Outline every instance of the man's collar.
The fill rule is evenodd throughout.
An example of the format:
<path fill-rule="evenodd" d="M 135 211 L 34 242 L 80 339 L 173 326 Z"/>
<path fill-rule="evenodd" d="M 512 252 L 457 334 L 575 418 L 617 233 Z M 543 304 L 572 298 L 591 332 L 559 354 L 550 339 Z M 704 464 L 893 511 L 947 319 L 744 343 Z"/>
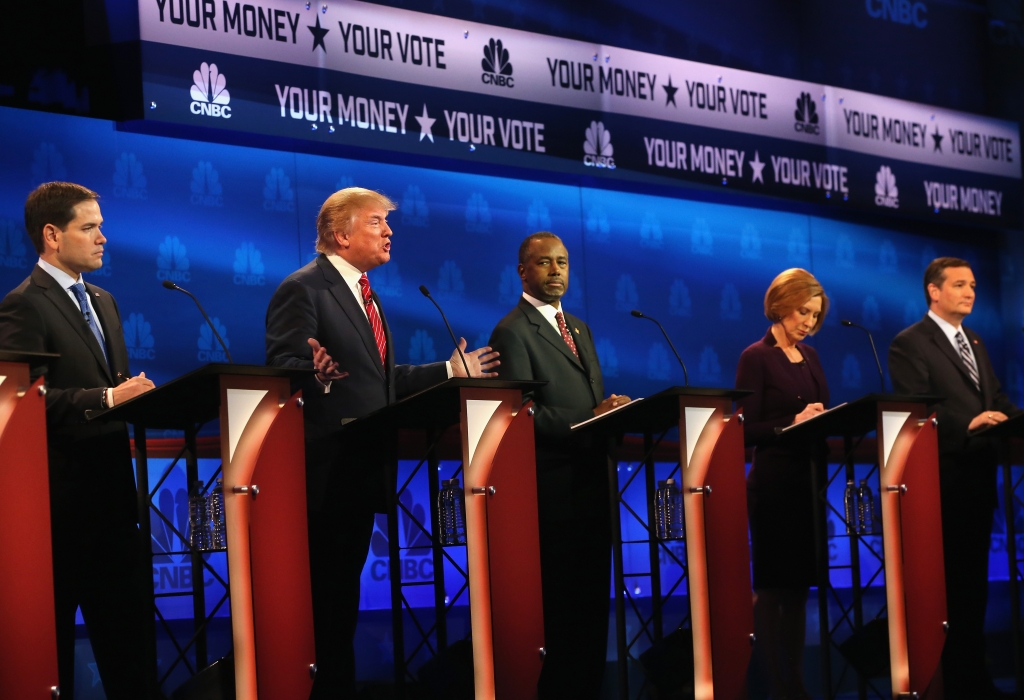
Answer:
<path fill-rule="evenodd" d="M 955 326 L 948 322 L 933 311 L 930 308 L 927 314 L 940 328 L 950 339 L 953 339 L 957 333 L 962 331 L 962 326 Z"/>
<path fill-rule="evenodd" d="M 561 310 L 560 304 L 560 300 L 556 301 L 555 305 L 536 299 L 526 292 L 523 292 L 522 297 L 533 306 L 539 310 L 543 310 L 545 306 L 551 309 L 550 314 L 553 315 Z"/>
<path fill-rule="evenodd" d="M 83 282 L 82 276 L 80 273 L 77 279 L 72 277 L 62 270 L 39 257 L 37 265 L 52 277 L 60 285 L 62 289 L 67 290 L 74 285 Z"/>
<path fill-rule="evenodd" d="M 365 274 L 339 255 L 335 254 L 326 254 L 328 260 L 335 268 L 343 278 L 348 285 L 353 286 L 358 283 L 359 278 Z"/>

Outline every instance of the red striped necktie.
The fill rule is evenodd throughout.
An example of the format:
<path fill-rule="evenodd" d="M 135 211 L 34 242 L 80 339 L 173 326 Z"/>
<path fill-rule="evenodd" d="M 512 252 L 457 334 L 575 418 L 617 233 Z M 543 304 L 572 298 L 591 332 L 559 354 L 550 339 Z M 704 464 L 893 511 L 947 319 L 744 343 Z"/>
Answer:
<path fill-rule="evenodd" d="M 372 300 L 372 295 L 369 282 L 367 276 L 364 272 L 359 279 L 359 283 L 364 304 L 369 323 L 373 332 L 382 364 L 386 366 L 386 340 L 382 322 L 375 305 Z"/>

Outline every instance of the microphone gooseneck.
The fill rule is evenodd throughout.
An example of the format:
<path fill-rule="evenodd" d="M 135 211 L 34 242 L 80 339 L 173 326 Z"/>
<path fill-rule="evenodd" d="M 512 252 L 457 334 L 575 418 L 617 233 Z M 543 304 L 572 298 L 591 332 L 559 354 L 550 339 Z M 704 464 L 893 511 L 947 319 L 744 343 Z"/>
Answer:
<path fill-rule="evenodd" d="M 471 376 L 465 356 L 441 307 L 433 298 L 425 285 L 421 285 L 418 290 L 432 302 L 439 312 L 444 322 L 449 333 L 455 348 L 461 359 L 468 379 Z"/>
<path fill-rule="evenodd" d="M 688 387 L 688 374 L 686 366 L 668 335 L 662 324 L 655 319 L 642 313 L 641 311 L 635 309 L 630 312 L 633 317 L 649 320 L 657 325 L 671 348 L 684 372 L 684 385 Z"/>
<path fill-rule="evenodd" d="M 167 289 L 181 292 L 189 296 L 195 303 L 223 349 L 227 358 L 228 362 L 233 364 L 233 360 L 229 351 L 227 345 L 218 332 L 215 326 L 197 298 L 193 294 L 169 280 L 164 280 L 161 285 Z"/>
<path fill-rule="evenodd" d="M 859 328 L 867 334 L 872 350 L 880 378 L 881 393 L 886 393 L 884 375 L 874 341 L 871 332 L 865 327 L 848 320 L 844 319 L 840 321 L 842 326 L 849 327 Z"/>

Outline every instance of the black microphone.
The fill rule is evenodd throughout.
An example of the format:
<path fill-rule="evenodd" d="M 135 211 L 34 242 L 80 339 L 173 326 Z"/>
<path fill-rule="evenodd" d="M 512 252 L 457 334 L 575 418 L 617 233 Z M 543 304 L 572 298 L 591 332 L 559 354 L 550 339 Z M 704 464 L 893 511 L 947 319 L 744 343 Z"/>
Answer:
<path fill-rule="evenodd" d="M 427 298 L 431 301 L 438 310 L 441 315 L 455 347 L 462 361 L 466 373 L 467 379 L 471 377 L 467 362 L 458 342 L 455 337 L 451 327 L 443 311 L 438 303 L 434 300 L 429 291 L 424 285 L 421 285 L 418 290 Z"/>
<path fill-rule="evenodd" d="M 181 292 L 189 296 L 196 304 L 216 338 L 222 347 L 229 362 L 233 364 L 233 360 L 226 344 L 219 334 L 216 328 L 196 297 L 188 291 L 169 280 L 164 280 L 162 284 L 164 288 Z"/>
<path fill-rule="evenodd" d="M 684 363 L 664 328 L 660 322 L 653 318 L 644 314 L 640 311 L 635 309 L 631 311 L 631 315 L 635 317 L 650 320 L 658 326 L 676 357 L 683 370 L 685 386 L 688 386 L 688 374 L 687 369 Z"/>
<path fill-rule="evenodd" d="M 859 328 L 865 332 L 869 339 L 880 378 L 881 392 L 886 394 L 884 375 L 874 341 L 871 332 L 866 328 L 860 325 L 854 323 L 845 319 L 841 321 L 842 326 Z"/>

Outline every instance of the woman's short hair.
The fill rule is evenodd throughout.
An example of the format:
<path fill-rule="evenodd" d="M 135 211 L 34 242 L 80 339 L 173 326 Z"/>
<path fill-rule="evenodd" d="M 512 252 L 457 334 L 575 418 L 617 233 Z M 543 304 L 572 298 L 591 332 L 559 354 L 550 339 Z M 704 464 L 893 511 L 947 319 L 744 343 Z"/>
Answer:
<path fill-rule="evenodd" d="M 791 268 L 780 273 L 771 283 L 766 293 L 764 301 L 764 311 L 767 318 L 773 322 L 778 322 L 798 309 L 814 297 L 821 297 L 822 301 L 821 312 L 810 334 L 816 333 L 823 323 L 829 307 L 829 300 L 822 286 L 810 272 L 800 268 Z"/>
<path fill-rule="evenodd" d="M 335 192 L 322 205 L 316 220 L 317 235 L 316 252 L 328 254 L 335 252 L 335 243 L 334 232 L 339 231 L 345 233 L 349 231 L 356 216 L 361 210 L 370 205 L 380 206 L 388 213 L 396 209 L 397 205 L 383 194 L 360 187 L 350 187 Z"/>

